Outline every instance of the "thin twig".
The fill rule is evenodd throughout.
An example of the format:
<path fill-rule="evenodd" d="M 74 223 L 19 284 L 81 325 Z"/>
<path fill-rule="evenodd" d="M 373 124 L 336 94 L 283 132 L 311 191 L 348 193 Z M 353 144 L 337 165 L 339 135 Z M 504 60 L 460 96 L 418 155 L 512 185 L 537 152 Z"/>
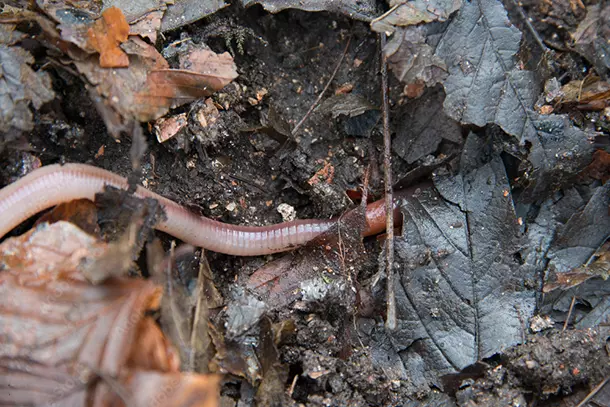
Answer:
<path fill-rule="evenodd" d="M 319 103 L 325 93 L 334 79 L 347 53 L 351 40 L 351 35 L 347 41 L 345 48 L 334 70 L 326 85 L 315 101 L 311 106 L 307 112 L 299 122 L 295 126 L 291 132 L 292 135 L 295 135 L 299 129 L 304 123 L 308 118 Z"/>
<path fill-rule="evenodd" d="M 395 330 L 397 325 L 393 264 L 394 248 L 394 232 L 392 178 L 391 155 L 391 140 L 389 126 L 389 107 L 387 62 L 384 54 L 384 50 L 386 42 L 386 35 L 381 32 L 380 37 L 381 82 L 382 94 L 382 111 L 383 125 L 384 147 L 384 173 L 385 195 L 386 221 L 386 236 L 385 245 L 386 249 L 385 266 L 387 277 L 387 288 L 386 328 L 389 330 Z"/>
<path fill-rule="evenodd" d="M 592 399 L 608 382 L 610 379 L 610 377 L 607 377 L 599 384 L 575 407 L 582 407 Z"/>
<path fill-rule="evenodd" d="M 573 295 L 568 313 L 567 317 L 564 323 L 564 325 L 562 331 L 563 332 L 566 330 L 571 316 L 575 303 L 576 296 Z"/>
<path fill-rule="evenodd" d="M 547 46 L 544 43 L 531 23 L 528 17 L 522 7 L 518 4 L 516 0 L 512 0 L 515 7 L 519 13 L 523 21 L 532 35 L 534 39 L 543 52 L 547 52 L 548 50 Z"/>

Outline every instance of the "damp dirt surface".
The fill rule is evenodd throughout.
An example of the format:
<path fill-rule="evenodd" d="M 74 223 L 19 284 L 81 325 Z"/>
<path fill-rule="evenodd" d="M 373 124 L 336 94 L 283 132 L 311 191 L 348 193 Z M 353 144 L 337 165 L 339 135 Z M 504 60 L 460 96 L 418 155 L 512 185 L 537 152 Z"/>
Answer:
<path fill-rule="evenodd" d="M 246 10 L 232 6 L 203 20 L 168 33 L 156 48 L 163 50 L 180 41 L 204 42 L 216 52 L 232 51 L 240 77 L 212 96 L 220 111 L 215 123 L 204 129 L 193 114 L 204 104 L 203 100 L 172 111 L 169 116 L 186 113 L 189 123 L 176 137 L 159 144 L 150 125 L 142 124 L 148 147 L 141 160 L 140 178 L 146 187 L 208 217 L 228 223 L 248 225 L 268 225 L 283 222 L 280 204 L 292 206 L 298 218 L 331 218 L 358 206 L 358 197 L 367 173 L 371 200 L 383 196 L 383 140 L 379 115 L 371 115 L 373 126 L 317 107 L 294 136 L 289 130 L 305 116 L 345 55 L 327 92 L 328 97 L 348 88 L 375 106 L 381 106 L 379 43 L 367 24 L 326 12 L 312 13 L 295 10 L 269 14 L 258 6 Z M 575 405 L 610 374 L 605 328 L 561 331 L 559 326 L 532 335 L 524 325 L 524 343 L 458 372 L 442 376 L 435 384 L 412 377 L 397 380 L 395 372 L 375 362 L 371 347 L 382 343 L 361 336 L 369 324 L 383 322 L 385 309 L 370 288 L 380 268 L 382 239 L 367 237 L 350 278 L 333 279 L 341 270 L 324 271 L 331 262 L 314 265 L 332 281 L 341 281 L 314 301 L 297 300 L 266 313 L 272 322 L 292 320 L 296 329 L 277 345 L 278 361 L 283 367 L 284 406 L 552 406 Z M 43 163 L 76 162 L 98 166 L 128 177 L 131 173 L 131 138 L 127 135 L 115 140 L 109 135 L 80 78 L 50 68 L 58 98 L 35 113 L 35 129 L 2 152 L 2 185 L 25 173 L 35 156 Z M 245 280 L 274 256 L 244 258 L 206 252 L 217 288 L 226 300 L 234 297 L 234 285 Z M 227 375 L 222 390 L 222 406 L 255 405 L 257 387 L 242 377 Z M 414 177 L 412 172 L 422 161 L 410 164 L 394 154 L 392 177 L 412 184 L 429 177 L 429 169 Z M 398 102 L 403 96 L 403 86 L 390 76 L 392 113 L 400 111 Z M 187 286 L 197 279 L 198 261 L 182 265 L 181 280 Z M 458 154 L 463 147 L 445 139 L 437 149 L 444 157 Z M 583 67 L 584 60 L 557 61 L 575 72 Z M 597 406 L 610 406 L 610 394 L 598 393 Z M 221 309 L 210 312 L 222 326 Z M 170 236 L 163 235 L 164 247 L 169 249 Z M 532 5 L 532 14 L 541 11 Z M 391 341 L 385 345 L 401 346 Z"/>

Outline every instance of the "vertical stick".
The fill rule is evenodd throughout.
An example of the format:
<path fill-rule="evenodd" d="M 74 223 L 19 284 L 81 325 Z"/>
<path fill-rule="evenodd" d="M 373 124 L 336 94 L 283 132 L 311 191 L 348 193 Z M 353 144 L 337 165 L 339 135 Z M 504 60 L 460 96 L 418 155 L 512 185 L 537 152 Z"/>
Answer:
<path fill-rule="evenodd" d="M 381 32 L 380 37 L 381 82 L 382 94 L 382 107 L 384 150 L 383 158 L 384 164 L 384 174 L 385 196 L 386 215 L 385 268 L 387 276 L 387 296 L 386 321 L 385 325 L 387 330 L 395 330 L 397 325 L 394 281 L 395 279 L 393 268 L 394 246 L 394 232 L 392 178 L 391 155 L 391 137 L 389 127 L 389 99 L 388 92 L 387 63 L 384 51 L 386 43 L 386 35 Z"/>

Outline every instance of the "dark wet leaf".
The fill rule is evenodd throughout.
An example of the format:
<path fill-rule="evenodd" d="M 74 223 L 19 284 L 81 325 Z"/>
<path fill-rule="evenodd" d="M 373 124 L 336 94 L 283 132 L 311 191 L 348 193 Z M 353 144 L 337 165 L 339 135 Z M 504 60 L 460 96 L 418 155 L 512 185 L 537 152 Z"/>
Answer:
<path fill-rule="evenodd" d="M 228 6 L 230 4 L 222 0 L 174 0 L 165 13 L 161 22 L 161 30 L 164 32 L 170 31 L 199 20 L 212 14 Z"/>
<path fill-rule="evenodd" d="M 596 251 L 610 235 L 610 214 L 608 209 L 610 205 L 610 184 L 606 182 L 604 186 L 597 188 L 584 208 L 570 217 L 569 221 L 559 230 L 548 255 L 550 262 L 549 267 L 553 267 L 558 273 L 567 272 L 582 265 L 590 259 Z"/>
<path fill-rule="evenodd" d="M 51 85 L 51 79 L 45 71 L 35 71 L 30 67 L 34 62 L 33 56 L 25 49 L 15 46 L 10 46 L 20 35 L 12 35 L 12 25 L 2 25 L 3 38 L 9 42 L 0 44 L 0 132 L 6 133 L 13 129 L 27 131 L 33 129 L 33 115 L 29 106 L 38 109 L 45 103 L 50 101 L 56 96 Z"/>
<path fill-rule="evenodd" d="M 530 112 L 529 115 L 532 120 L 525 121 L 521 139 L 531 144 L 526 172 L 525 189 L 518 199 L 525 201 L 536 200 L 569 183 L 573 177 L 584 169 L 590 163 L 593 150 L 593 135 L 574 126 L 566 116 L 560 115 L 538 115 Z"/>
<path fill-rule="evenodd" d="M 516 69 L 516 55 L 519 50 L 521 35 L 520 31 L 510 23 L 501 2 L 493 0 L 475 0 L 464 5 L 450 23 L 436 49 L 436 54 L 446 62 L 449 70 L 449 76 L 444 84 L 447 96 L 445 100 L 445 109 L 450 116 L 463 123 L 473 124 L 482 127 L 489 123 L 496 123 L 503 127 L 510 134 L 518 133 L 523 126 L 524 109 L 529 108 L 539 93 L 533 73 Z"/>
<path fill-rule="evenodd" d="M 606 2 L 600 2 L 596 4 L 591 4 L 587 6 L 587 13 L 585 19 L 581 21 L 577 29 L 572 35 L 574 43 L 574 48 L 594 65 L 599 74 L 608 78 L 608 70 L 610 70 L 610 3 Z"/>
<path fill-rule="evenodd" d="M 519 69 L 516 58 L 521 38 L 519 30 L 510 23 L 501 2 L 493 0 L 476 0 L 464 4 L 447 28 L 437 46 L 435 55 L 443 58 L 448 66 L 449 76 L 443 84 L 447 95 L 444 104 L 447 115 L 464 124 L 472 124 L 483 127 L 487 124 L 497 124 L 507 133 L 518 138 L 521 144 L 528 145 L 530 152 L 528 159 L 531 168 L 526 168 L 527 188 L 521 199 L 533 200 L 555 189 L 588 164 L 592 150 L 588 134 L 572 125 L 566 117 L 554 115 L 542 116 L 531 109 L 539 93 L 539 85 L 532 72 Z"/>
<path fill-rule="evenodd" d="M 605 302 L 610 292 L 610 282 L 591 275 L 587 269 L 593 265 L 585 266 L 593 257 L 596 251 L 610 235 L 610 215 L 608 211 L 610 187 L 607 185 L 589 189 L 582 187 L 565 190 L 561 199 L 550 199 L 544 202 L 537 211 L 537 216 L 528 223 L 527 228 L 528 242 L 520 254 L 527 265 L 539 272 L 544 271 L 547 280 L 543 289 L 546 293 L 540 306 L 542 312 L 553 316 L 554 320 L 563 324 L 572 307 L 571 322 L 581 324 L 608 317 Z M 603 276 L 604 270 L 597 270 L 596 274 Z M 571 305 L 574 297 L 575 307 Z M 602 257 L 603 252 L 597 254 Z"/>
<path fill-rule="evenodd" d="M 384 53 L 388 59 L 388 63 L 395 76 L 402 82 L 408 84 L 422 83 L 428 86 L 432 86 L 439 82 L 442 82 L 447 76 L 447 68 L 443 59 L 438 56 L 434 55 L 434 49 L 426 43 L 426 39 L 423 32 L 426 28 L 420 27 L 398 28 L 392 38 L 384 48 Z"/>
<path fill-rule="evenodd" d="M 112 7 L 115 7 L 121 9 L 127 21 L 131 24 L 134 22 L 143 18 L 150 13 L 158 11 L 166 11 L 167 5 L 174 2 L 170 0 L 140 0 L 136 1 L 126 0 L 103 0 L 103 9 L 106 10 Z M 133 32 L 129 33 L 133 35 Z"/>
<path fill-rule="evenodd" d="M 265 10 L 271 13 L 277 13 L 283 10 L 293 8 L 311 12 L 324 11 L 339 13 L 356 20 L 369 21 L 376 16 L 377 8 L 376 2 L 372 0 L 363 0 L 356 2 L 353 0 L 241 0 L 241 3 L 246 7 L 258 4 L 262 5 Z"/>
<path fill-rule="evenodd" d="M 259 300 L 253 295 L 238 287 L 232 294 L 234 298 L 229 303 L 226 310 L 227 318 L 226 325 L 227 337 L 234 338 L 245 333 L 257 324 L 267 309 L 267 304 Z"/>
<path fill-rule="evenodd" d="M 444 113 L 443 106 L 444 93 L 439 89 L 431 90 L 421 98 L 409 102 L 399 109 L 396 130 L 397 135 L 393 145 L 394 151 L 410 164 L 425 156 L 434 152 L 443 139 L 459 144 L 462 142 L 462 133 L 460 125 Z"/>
<path fill-rule="evenodd" d="M 412 1 L 402 0 L 391 0 L 389 3 L 392 8 L 383 15 L 375 19 L 371 24 L 372 31 L 391 33 L 397 27 L 413 26 L 422 23 L 429 23 L 435 21 L 446 21 L 452 13 L 459 9 L 462 3 L 462 0 L 416 0 Z"/>
<path fill-rule="evenodd" d="M 369 110 L 361 115 L 353 117 L 347 118 L 344 122 L 343 127 L 346 134 L 351 136 L 368 137 L 371 133 L 371 132 L 380 121 L 381 112 L 378 110 Z"/>
<path fill-rule="evenodd" d="M 396 262 L 399 275 L 395 286 L 397 306 L 398 328 L 389 334 L 396 353 L 388 348 L 384 333 L 377 332 L 380 348 L 376 357 L 388 357 L 393 374 L 411 377 L 418 376 L 420 381 L 434 381 L 438 375 L 456 372 L 481 359 L 491 356 L 505 348 L 521 342 L 523 335 L 522 321 L 527 321 L 535 306 L 534 293 L 523 287 L 524 274 L 514 257 L 520 243 L 518 226 L 507 177 L 502 163 L 498 158 L 480 167 L 465 172 L 462 164 L 462 174 L 441 179 L 435 184 L 439 192 L 429 188 L 402 208 L 405 216 L 404 236 L 396 240 Z"/>

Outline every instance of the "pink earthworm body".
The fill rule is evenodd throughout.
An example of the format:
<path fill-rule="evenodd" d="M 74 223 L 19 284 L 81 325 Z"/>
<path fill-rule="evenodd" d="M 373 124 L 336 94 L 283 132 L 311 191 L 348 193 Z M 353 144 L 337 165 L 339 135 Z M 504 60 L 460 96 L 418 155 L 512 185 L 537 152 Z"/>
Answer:
<path fill-rule="evenodd" d="M 152 192 L 138 185 L 135 196 L 157 199 L 166 210 L 167 220 L 158 225 L 157 229 L 167 233 L 187 243 L 213 251 L 232 255 L 249 256 L 268 254 L 290 250 L 311 240 L 329 229 L 337 220 L 299 220 L 268 226 L 243 226 L 227 224 L 194 214 L 179 204 Z M 125 178 L 111 172 L 95 167 L 83 164 L 55 164 L 42 167 L 0 190 L 0 238 L 25 220 L 41 211 L 61 203 L 77 199 L 94 199 L 95 194 L 101 192 L 106 185 L 124 189 L 129 185 Z"/>

